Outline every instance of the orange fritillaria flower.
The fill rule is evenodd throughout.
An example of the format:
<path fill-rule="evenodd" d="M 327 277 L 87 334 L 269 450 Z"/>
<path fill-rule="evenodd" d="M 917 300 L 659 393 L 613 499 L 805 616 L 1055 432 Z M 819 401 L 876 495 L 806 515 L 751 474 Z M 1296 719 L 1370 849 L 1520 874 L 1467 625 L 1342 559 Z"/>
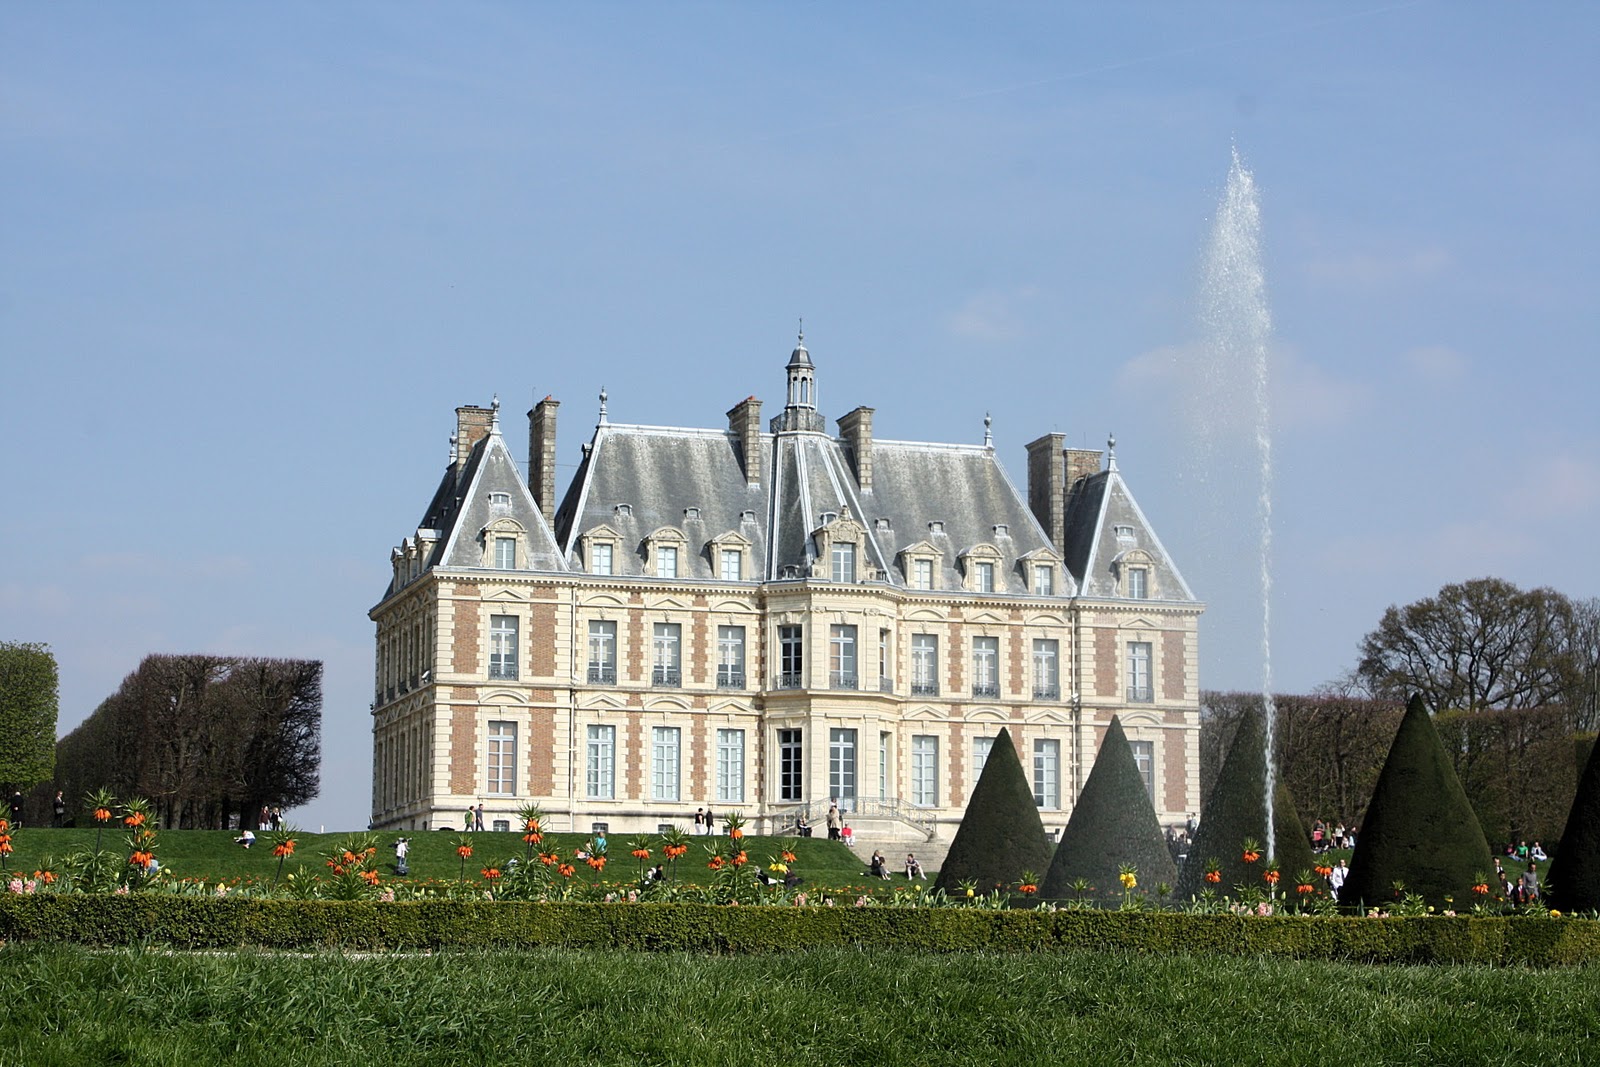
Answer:
<path fill-rule="evenodd" d="M 572 864 L 562 863 L 557 868 L 558 873 L 563 877 L 570 878 L 575 874 L 575 868 Z"/>
<path fill-rule="evenodd" d="M 375 886 L 379 883 L 379 873 L 375 870 L 364 870 L 360 873 L 360 877 L 370 885 Z"/>
<path fill-rule="evenodd" d="M 1480 895 L 1486 895 L 1490 889 L 1486 883 L 1478 883 L 1471 886 L 1473 892 Z"/>
<path fill-rule="evenodd" d="M 291 840 L 277 845 L 273 848 L 273 856 L 280 858 L 285 858 L 292 855 L 296 846 L 295 842 Z"/>
<path fill-rule="evenodd" d="M 458 856 L 464 859 L 468 858 L 472 855 L 473 849 L 471 845 L 460 845 L 457 849 Z"/>
<path fill-rule="evenodd" d="M 785 863 L 792 863 L 796 862 L 795 854 L 787 850 L 783 850 L 780 854 L 780 859 Z"/>
<path fill-rule="evenodd" d="M 152 856 L 149 852 L 139 851 L 134 851 L 129 858 L 129 865 L 142 868 L 147 866 Z"/>
<path fill-rule="evenodd" d="M 744 833 L 742 829 L 734 828 L 730 833 L 730 837 L 735 840 L 743 839 Z"/>
<path fill-rule="evenodd" d="M 643 848 L 640 848 L 632 850 L 631 855 L 641 860 L 648 859 L 650 855 L 650 850 Z"/>
<path fill-rule="evenodd" d="M 1299 883 L 1296 887 L 1297 894 L 1308 895 L 1315 892 L 1315 887 L 1308 883 Z"/>
<path fill-rule="evenodd" d="M 133 812 L 126 816 L 123 821 L 128 828 L 135 828 L 141 826 L 145 821 L 145 815 L 141 812 Z"/>
<path fill-rule="evenodd" d="M 108 808 L 100 807 L 94 810 L 92 814 L 95 820 L 102 823 L 112 820 L 112 813 Z"/>
<path fill-rule="evenodd" d="M 1026 895 L 1031 895 L 1037 891 L 1037 885 L 1033 883 L 1024 883 L 1018 886 L 1019 891 Z"/>
<path fill-rule="evenodd" d="M 1276 885 L 1280 879 L 1280 872 L 1274 869 L 1268 869 L 1262 874 L 1265 881 L 1272 885 Z"/>
<path fill-rule="evenodd" d="M 1205 881 L 1211 884 L 1216 884 L 1221 882 L 1221 871 L 1213 869 L 1205 872 Z"/>
<path fill-rule="evenodd" d="M 537 845 L 541 843 L 543 839 L 543 835 L 536 831 L 531 831 L 523 835 L 524 842 L 531 845 Z"/>
<path fill-rule="evenodd" d="M 687 851 L 687 845 L 667 845 L 664 849 L 665 854 L 670 858 L 675 859 L 684 855 Z"/>
<path fill-rule="evenodd" d="M 717 855 L 712 857 L 708 863 L 708 867 L 713 870 L 721 870 L 725 865 L 724 857 Z"/>
<path fill-rule="evenodd" d="M 603 870 L 608 859 L 604 856 L 591 856 L 585 861 L 591 868 L 598 872 Z"/>
<path fill-rule="evenodd" d="M 555 865 L 559 860 L 559 854 L 554 852 L 542 853 L 539 856 L 540 861 L 546 866 Z"/>
<path fill-rule="evenodd" d="M 743 866 L 747 861 L 747 853 L 744 851 L 740 851 L 733 859 L 732 861 L 735 866 Z"/>
<path fill-rule="evenodd" d="M 1242 854 L 1242 858 L 1245 863 L 1254 863 L 1258 861 L 1260 857 L 1260 853 L 1254 850 L 1246 849 Z"/>
<path fill-rule="evenodd" d="M 482 876 L 487 880 L 494 880 L 501 878 L 501 870 L 491 867 L 482 868 Z"/>

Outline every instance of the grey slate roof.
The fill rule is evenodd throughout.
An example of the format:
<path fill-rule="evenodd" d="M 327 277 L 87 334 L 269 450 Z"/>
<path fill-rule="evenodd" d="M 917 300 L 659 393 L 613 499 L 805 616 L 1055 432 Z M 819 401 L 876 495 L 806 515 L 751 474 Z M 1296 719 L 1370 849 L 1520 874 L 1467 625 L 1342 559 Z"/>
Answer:
<path fill-rule="evenodd" d="M 1117 595 L 1117 578 L 1114 568 L 1131 551 L 1141 552 L 1151 564 L 1156 599 L 1193 602 L 1195 598 L 1129 490 L 1113 460 L 1110 467 L 1079 481 L 1070 493 L 1066 508 L 1065 553 L 1067 566 L 1086 596 L 1109 597 Z M 1118 526 L 1128 533 L 1118 535 Z"/>

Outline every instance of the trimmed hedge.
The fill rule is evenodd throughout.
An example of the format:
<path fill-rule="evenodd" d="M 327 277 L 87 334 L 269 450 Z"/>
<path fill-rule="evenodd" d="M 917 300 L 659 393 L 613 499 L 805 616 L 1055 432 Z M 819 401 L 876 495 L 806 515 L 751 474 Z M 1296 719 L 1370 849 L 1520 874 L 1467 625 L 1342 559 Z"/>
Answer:
<path fill-rule="evenodd" d="M 1242 956 L 1394 963 L 1466 963 L 1545 966 L 1600 962 L 1600 920 L 1534 916 L 1397 918 L 1272 916 L 1066 909 L 1057 912 L 952 908 L 724 907 L 695 904 L 623 904 L 425 901 L 392 903 L 132 896 L 0 895 L 0 939 L 114 945 L 155 943 L 202 950 L 250 946 L 276 949 L 410 950 L 555 947 L 611 950 L 760 953 L 842 946 L 868 946 L 928 952 L 1010 951 L 1021 952 L 1081 951 Z"/>

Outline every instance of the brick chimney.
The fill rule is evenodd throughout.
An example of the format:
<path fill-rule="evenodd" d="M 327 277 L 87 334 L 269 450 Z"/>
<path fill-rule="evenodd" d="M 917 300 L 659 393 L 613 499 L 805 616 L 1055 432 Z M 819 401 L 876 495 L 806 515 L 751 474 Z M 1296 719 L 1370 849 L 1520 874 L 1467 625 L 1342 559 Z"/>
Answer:
<path fill-rule="evenodd" d="M 1097 473 L 1101 470 L 1102 458 L 1104 453 L 1100 450 L 1082 449 L 1066 449 L 1064 453 L 1065 463 L 1065 485 L 1070 490 L 1081 479 Z"/>
<path fill-rule="evenodd" d="M 761 401 L 751 395 L 728 411 L 729 429 L 737 443 L 738 457 L 745 474 L 747 485 L 755 485 L 760 483 L 761 443 L 761 428 L 760 417 Z"/>
<path fill-rule="evenodd" d="M 548 396 L 536 404 L 528 413 L 529 425 L 528 483 L 535 500 L 547 522 L 553 522 L 555 509 L 559 503 L 556 499 L 556 440 L 557 412 L 560 402 Z"/>
<path fill-rule="evenodd" d="M 841 436 L 852 452 L 859 488 L 864 492 L 872 489 L 872 418 L 875 408 L 860 406 L 837 420 Z"/>
<path fill-rule="evenodd" d="M 1028 454 L 1028 498 L 1030 508 L 1043 527 L 1052 545 L 1058 552 L 1065 553 L 1064 527 L 1066 477 L 1063 433 L 1051 433 L 1037 439 L 1026 446 Z"/>
<path fill-rule="evenodd" d="M 468 405 L 456 408 L 457 422 L 455 453 L 455 464 L 458 471 L 463 468 L 476 444 L 488 436 L 494 413 L 493 409 Z"/>

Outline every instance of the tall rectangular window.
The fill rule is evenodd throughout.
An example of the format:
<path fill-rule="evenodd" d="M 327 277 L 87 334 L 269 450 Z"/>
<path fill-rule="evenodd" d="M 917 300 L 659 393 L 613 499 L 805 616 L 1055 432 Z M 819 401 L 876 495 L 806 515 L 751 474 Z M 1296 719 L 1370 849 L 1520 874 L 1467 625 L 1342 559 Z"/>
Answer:
<path fill-rule="evenodd" d="M 920 590 L 930 590 L 933 586 L 933 568 L 932 561 L 925 559 L 918 559 L 913 561 L 912 580 L 912 588 Z"/>
<path fill-rule="evenodd" d="M 1152 741 L 1130 741 L 1130 745 L 1136 766 L 1144 783 L 1148 795 L 1154 804 L 1154 746 Z"/>
<path fill-rule="evenodd" d="M 717 631 L 718 651 L 717 684 L 719 688 L 745 688 L 745 628 L 741 626 L 719 626 Z"/>
<path fill-rule="evenodd" d="M 857 797 L 857 780 L 856 757 L 857 731 L 852 728 L 834 728 L 830 730 L 829 767 L 830 795 L 842 801 Z"/>
<path fill-rule="evenodd" d="M 938 802 L 938 737 L 931 735 L 914 735 L 912 739 L 911 784 L 911 801 L 914 805 L 927 807 L 936 806 Z"/>
<path fill-rule="evenodd" d="M 656 551 L 656 565 L 657 577 L 664 578 L 678 578 L 678 550 L 676 546 L 657 546 Z"/>
<path fill-rule="evenodd" d="M 992 736 L 979 736 L 971 738 L 972 765 L 972 781 L 974 786 L 981 776 L 996 738 Z"/>
<path fill-rule="evenodd" d="M 833 542 L 831 550 L 831 578 L 833 582 L 850 583 L 855 582 L 856 566 L 856 545 L 852 542 Z"/>
<path fill-rule="evenodd" d="M 519 619 L 515 616 L 491 615 L 489 678 L 500 680 L 515 680 L 518 676 L 517 655 Z"/>
<path fill-rule="evenodd" d="M 720 553 L 720 572 L 722 581 L 735 582 L 742 580 L 742 549 L 722 549 Z"/>
<path fill-rule="evenodd" d="M 610 576 L 613 572 L 613 545 L 609 543 L 597 543 L 589 545 L 590 561 L 590 570 L 591 574 Z"/>
<path fill-rule="evenodd" d="M 1034 594 L 1041 596 L 1054 596 L 1054 568 L 1050 565 L 1040 564 L 1033 567 L 1034 587 Z"/>
<path fill-rule="evenodd" d="M 1059 678 L 1059 642 L 1054 639 L 1035 639 L 1033 643 L 1032 656 L 1033 696 L 1035 700 L 1056 700 L 1060 699 Z"/>
<path fill-rule="evenodd" d="M 1035 800 L 1040 808 L 1053 810 L 1060 808 L 1059 780 L 1060 742 L 1055 739 L 1039 739 L 1034 742 L 1034 768 L 1033 779 Z"/>
<path fill-rule="evenodd" d="M 829 665 L 831 689 L 858 689 L 856 641 L 857 637 L 857 626 L 836 624 L 830 627 Z"/>
<path fill-rule="evenodd" d="M 1152 644 L 1148 642 L 1130 642 L 1128 646 L 1128 687 L 1127 698 L 1128 702 L 1153 702 L 1152 675 Z"/>
<path fill-rule="evenodd" d="M 516 541 L 514 537 L 496 537 L 494 541 L 495 555 L 495 568 L 500 569 L 515 569 Z"/>
<path fill-rule="evenodd" d="M 738 729 L 718 729 L 716 735 L 717 753 L 715 799 L 721 802 L 743 802 L 745 798 L 744 781 L 744 766 L 745 756 L 744 747 L 745 731 Z"/>
<path fill-rule="evenodd" d="M 911 687 L 913 695 L 938 696 L 939 690 L 937 675 L 938 668 L 937 643 L 937 636 L 928 634 L 913 634 L 912 639 Z"/>
<path fill-rule="evenodd" d="M 492 721 L 488 723 L 486 792 L 495 795 L 509 795 L 515 793 L 515 778 L 517 723 L 509 721 Z"/>
<path fill-rule="evenodd" d="M 779 627 L 779 669 L 778 688 L 801 688 L 804 684 L 804 654 L 803 627 L 799 625 L 785 625 Z"/>
<path fill-rule="evenodd" d="M 797 728 L 778 730 L 779 756 L 779 799 L 789 801 L 798 801 L 804 799 L 804 776 L 803 731 Z"/>
<path fill-rule="evenodd" d="M 588 683 L 604 685 L 616 684 L 617 650 L 617 626 L 614 621 L 602 620 L 591 620 L 588 625 Z"/>
<path fill-rule="evenodd" d="M 588 725 L 587 731 L 586 795 L 588 799 L 613 799 L 615 795 L 615 727 L 610 725 Z"/>
<path fill-rule="evenodd" d="M 879 797 L 886 800 L 890 798 L 890 754 L 891 732 L 880 732 L 879 757 Z"/>
<path fill-rule="evenodd" d="M 975 566 L 975 586 L 977 592 L 993 592 L 995 588 L 995 565 L 991 562 L 978 562 Z"/>
<path fill-rule="evenodd" d="M 890 653 L 890 631 L 886 628 L 879 629 L 878 657 L 879 691 L 887 693 L 893 693 L 893 676 Z"/>
<path fill-rule="evenodd" d="M 652 727 L 652 800 L 676 801 L 680 799 L 680 729 L 676 727 Z"/>
<path fill-rule="evenodd" d="M 995 637 L 978 637 L 973 639 L 973 696 L 980 698 L 997 698 L 999 694 L 998 669 L 998 649 L 999 639 Z"/>
<path fill-rule="evenodd" d="M 681 685 L 681 623 L 655 623 L 653 630 L 653 654 L 652 685 L 674 687 Z"/>
<path fill-rule="evenodd" d="M 1131 567 L 1127 572 L 1127 595 L 1134 599 L 1148 599 L 1148 569 L 1141 567 Z"/>

